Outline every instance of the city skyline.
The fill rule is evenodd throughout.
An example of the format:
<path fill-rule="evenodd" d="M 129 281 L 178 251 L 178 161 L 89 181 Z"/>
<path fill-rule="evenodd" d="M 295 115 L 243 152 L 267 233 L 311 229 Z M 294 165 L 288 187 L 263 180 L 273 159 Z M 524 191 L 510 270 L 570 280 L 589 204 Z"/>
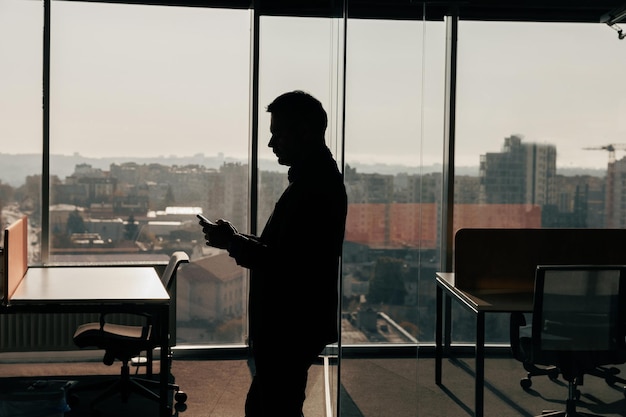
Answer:
<path fill-rule="evenodd" d="M 224 154 L 210 155 L 199 153 L 192 155 L 161 155 L 153 157 L 114 157 L 98 156 L 94 158 L 75 153 L 71 155 L 53 154 L 51 163 L 52 175 L 56 175 L 63 179 L 73 173 L 77 164 L 86 163 L 107 172 L 111 163 L 127 163 L 135 162 L 139 164 L 154 163 L 160 163 L 166 165 L 186 165 L 199 164 L 207 168 L 218 169 L 223 162 L 248 163 L 247 159 L 238 159 Z M 23 184 L 27 176 L 39 175 L 41 168 L 41 154 L 14 154 L 0 152 L 0 182 L 16 187 Z M 438 163 L 419 167 L 396 164 L 373 163 L 369 164 L 356 161 L 346 161 L 347 165 L 361 173 L 388 175 L 395 175 L 403 173 L 412 175 L 421 173 L 426 174 L 438 172 L 442 172 L 442 165 Z M 566 176 L 579 175 L 589 175 L 599 177 L 606 175 L 607 167 L 596 168 L 576 167 L 557 167 L 557 174 Z M 479 176 L 478 156 L 477 163 L 473 165 L 463 166 L 455 165 L 455 175 Z M 262 171 L 287 172 L 287 168 L 278 164 L 275 158 L 260 161 L 262 167 Z M 215 161 L 210 163 L 206 161 Z"/>

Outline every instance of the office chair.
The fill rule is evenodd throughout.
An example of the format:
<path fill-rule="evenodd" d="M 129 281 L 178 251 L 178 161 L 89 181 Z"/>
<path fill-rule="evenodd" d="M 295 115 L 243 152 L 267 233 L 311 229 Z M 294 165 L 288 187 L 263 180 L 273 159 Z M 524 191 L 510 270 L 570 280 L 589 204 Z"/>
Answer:
<path fill-rule="evenodd" d="M 554 379 L 560 374 L 568 383 L 568 393 L 565 411 L 544 411 L 540 416 L 593 416 L 576 410 L 576 402 L 580 396 L 578 387 L 583 385 L 585 374 L 592 374 L 597 368 L 618 363 L 626 350 L 625 334 L 626 312 L 626 266 L 552 266 L 537 266 L 531 326 L 524 326 L 518 314 L 511 320 L 512 348 L 515 357 L 522 362 L 529 373 L 547 375 Z M 513 326 L 517 324 L 522 324 L 515 334 Z"/>
<path fill-rule="evenodd" d="M 111 385 L 91 402 L 92 409 L 101 402 L 117 393 L 121 396 L 122 402 L 126 402 L 132 391 L 147 398 L 159 401 L 159 395 L 149 388 L 157 389 L 159 385 L 159 381 L 151 379 L 152 373 L 152 358 L 153 350 L 160 344 L 152 334 L 153 322 L 149 315 L 142 314 L 144 325 L 124 325 L 106 322 L 107 313 L 101 313 L 99 322 L 84 323 L 77 328 L 73 337 L 74 343 L 81 348 L 96 348 L 106 350 L 102 362 L 110 367 L 116 359 L 122 362 L 120 378 Z M 161 277 L 163 283 L 171 297 L 175 297 L 176 274 L 179 266 L 183 263 L 189 263 L 189 256 L 181 250 L 173 253 Z M 145 351 L 147 362 L 146 378 L 139 378 L 130 375 L 129 362 Z M 175 391 L 174 397 L 177 406 L 182 408 L 187 398 L 187 394 L 180 390 L 179 386 L 171 382 L 168 386 L 169 390 Z M 170 352 L 161 352 L 162 355 L 168 355 L 168 360 L 172 360 Z M 172 305 L 171 310 L 175 309 L 175 300 Z M 171 320 L 171 324 L 175 326 L 175 321 Z"/>

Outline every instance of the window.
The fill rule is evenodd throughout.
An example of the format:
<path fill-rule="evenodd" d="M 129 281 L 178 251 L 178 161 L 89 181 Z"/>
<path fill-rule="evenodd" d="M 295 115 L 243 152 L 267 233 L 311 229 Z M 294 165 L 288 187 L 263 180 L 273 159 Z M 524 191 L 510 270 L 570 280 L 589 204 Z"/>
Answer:
<path fill-rule="evenodd" d="M 617 214 L 625 212 L 622 203 L 615 200 L 620 193 L 617 182 L 608 179 L 624 165 L 622 140 L 626 127 L 623 117 L 625 88 L 621 82 L 625 60 L 622 46 L 604 24 L 493 22 L 459 22 L 459 31 L 456 138 L 454 230 L 464 227 L 504 227 L 519 228 L 560 227 L 583 228 L 624 227 Z M 487 317 L 487 342 L 509 344 L 508 315 Z M 454 341 L 473 340 L 474 331 L 471 318 L 455 305 Z"/>
<path fill-rule="evenodd" d="M 199 211 L 210 217 L 226 217 L 241 225 L 247 222 L 248 190 L 249 49 L 249 11 L 195 8 L 51 1 L 50 134 L 49 262 L 146 262 L 164 260 L 175 250 L 186 250 L 195 264 L 179 275 L 178 332 L 179 343 L 244 343 L 246 274 L 225 254 L 206 247 L 195 214 Z M 41 170 L 42 3 L 10 1 L 8 5 L 10 14 L 2 13 L 4 38 L 19 39 L 18 45 L 1 44 L 14 67 L 2 66 L 2 71 L 11 71 L 2 77 L 2 114 L 10 123 L 3 123 L 2 134 L 24 161 L 14 172 L 3 169 L 0 179 L 18 191 L 16 212 L 30 214 L 32 230 L 37 230 L 41 205 L 39 197 Z M 230 284 L 240 295 L 223 308 L 220 293 Z M 15 204 L 3 204 L 3 212 L 13 210 Z M 39 246 L 33 241 L 32 252 L 38 254 Z"/>

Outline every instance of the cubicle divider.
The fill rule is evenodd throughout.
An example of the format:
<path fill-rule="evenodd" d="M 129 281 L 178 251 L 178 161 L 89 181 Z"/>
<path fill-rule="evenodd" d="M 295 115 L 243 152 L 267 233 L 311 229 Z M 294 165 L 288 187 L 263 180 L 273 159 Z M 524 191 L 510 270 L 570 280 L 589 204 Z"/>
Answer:
<path fill-rule="evenodd" d="M 28 267 L 28 217 L 24 216 L 6 227 L 4 231 L 4 246 L 3 251 L 4 273 L 2 277 L 2 305 L 7 305 L 10 298 L 25 274 Z"/>
<path fill-rule="evenodd" d="M 510 289 L 525 292 L 533 292 L 536 266 L 540 264 L 549 265 L 585 264 L 592 265 L 626 265 L 626 229 L 597 229 L 567 228 L 561 229 L 553 228 L 521 229 L 499 228 L 462 228 L 455 235 L 454 261 L 455 287 L 462 290 Z"/>

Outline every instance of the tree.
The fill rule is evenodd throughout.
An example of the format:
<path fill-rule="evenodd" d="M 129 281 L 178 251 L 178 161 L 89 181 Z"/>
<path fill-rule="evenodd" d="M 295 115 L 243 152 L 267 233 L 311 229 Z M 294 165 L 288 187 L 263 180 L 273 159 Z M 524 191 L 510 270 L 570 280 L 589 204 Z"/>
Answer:
<path fill-rule="evenodd" d="M 4 183 L 0 179 L 0 208 L 5 205 L 14 201 L 14 198 L 15 190 L 11 185 Z"/>
<path fill-rule="evenodd" d="M 370 282 L 369 290 L 367 299 L 370 304 L 375 303 L 383 303 L 395 305 L 403 303 L 406 291 L 404 285 L 404 278 L 405 272 L 404 261 L 400 259 L 388 257 L 382 257 L 377 259 L 374 268 Z"/>
<path fill-rule="evenodd" d="M 124 227 L 124 239 L 129 240 L 135 240 L 137 236 L 138 230 L 138 226 L 137 222 L 136 222 L 133 214 L 130 214 L 130 215 Z"/>
<path fill-rule="evenodd" d="M 68 215 L 67 228 L 67 235 L 71 235 L 75 233 L 84 233 L 87 231 L 85 226 L 84 221 L 78 209 L 76 209 Z"/>
<path fill-rule="evenodd" d="M 175 197 L 173 191 L 173 190 L 170 184 L 168 184 L 168 186 L 164 199 L 164 207 L 168 207 L 174 205 L 175 201 Z"/>

